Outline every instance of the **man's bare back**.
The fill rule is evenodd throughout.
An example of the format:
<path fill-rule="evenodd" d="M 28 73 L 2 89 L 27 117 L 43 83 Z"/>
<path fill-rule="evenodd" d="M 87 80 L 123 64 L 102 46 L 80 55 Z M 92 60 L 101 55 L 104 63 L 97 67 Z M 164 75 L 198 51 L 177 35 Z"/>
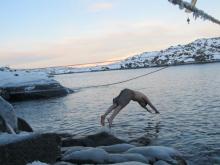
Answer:
<path fill-rule="evenodd" d="M 108 114 L 113 111 L 113 112 L 109 119 L 108 117 L 109 126 L 111 127 L 112 125 L 113 120 L 120 111 L 132 100 L 138 102 L 140 106 L 147 110 L 148 112 L 152 113 L 146 106 L 148 105 L 153 109 L 155 113 L 159 113 L 159 112 L 150 101 L 147 96 L 140 92 L 129 89 L 125 88 L 127 89 L 122 90 L 118 96 L 113 99 L 113 105 L 111 105 L 105 113 L 105 114 L 101 116 L 101 125 L 104 126 L 105 124 L 105 119 Z"/>

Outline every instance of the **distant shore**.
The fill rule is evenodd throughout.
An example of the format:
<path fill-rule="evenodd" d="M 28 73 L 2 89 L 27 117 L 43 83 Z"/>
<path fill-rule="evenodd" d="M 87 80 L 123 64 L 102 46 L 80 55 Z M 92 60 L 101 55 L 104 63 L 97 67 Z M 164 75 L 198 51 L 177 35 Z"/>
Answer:
<path fill-rule="evenodd" d="M 190 65 L 195 65 L 215 63 L 220 63 L 220 60 L 217 60 L 213 61 L 206 61 L 196 62 L 180 63 L 176 64 L 164 65 L 151 66 L 145 67 L 127 68 L 122 68 L 112 69 L 98 70 L 86 71 L 76 72 L 72 71 L 74 72 L 60 73 L 56 73 L 50 74 L 55 76 L 57 75 L 70 74 L 84 73 L 95 72 L 111 71 L 126 70 L 140 69 L 149 68 L 164 67 L 166 66 L 171 67 L 175 66 Z"/>

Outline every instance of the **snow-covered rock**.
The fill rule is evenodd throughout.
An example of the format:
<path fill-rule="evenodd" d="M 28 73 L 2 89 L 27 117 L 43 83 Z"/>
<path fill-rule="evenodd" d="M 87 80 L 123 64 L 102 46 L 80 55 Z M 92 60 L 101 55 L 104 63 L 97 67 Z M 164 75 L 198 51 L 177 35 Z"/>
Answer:
<path fill-rule="evenodd" d="M 108 157 L 108 163 L 117 163 L 128 162 L 133 161 L 145 163 L 149 163 L 149 160 L 147 158 L 140 154 L 132 153 L 125 153 L 123 154 L 109 154 Z"/>
<path fill-rule="evenodd" d="M 33 132 L 33 130 L 29 124 L 23 119 L 19 117 L 17 117 L 14 109 L 13 106 L 0 96 L 0 134 L 1 132 L 14 133 L 19 133 L 19 131 Z"/>
<path fill-rule="evenodd" d="M 54 165 L 76 165 L 78 164 L 74 164 L 67 162 L 61 161 L 59 162 L 54 163 L 56 164 L 51 164 Z"/>
<path fill-rule="evenodd" d="M 16 143 L 21 141 L 25 141 L 26 140 L 34 137 L 35 136 L 37 135 L 34 133 L 20 132 L 22 133 L 16 134 L 0 133 L 0 146 L 5 145 L 12 143 Z"/>
<path fill-rule="evenodd" d="M 170 165 L 170 164 L 162 160 L 160 160 L 156 162 L 152 165 Z"/>
<path fill-rule="evenodd" d="M 71 137 L 63 139 L 62 144 L 63 147 L 78 146 L 92 147 L 103 146 L 118 144 L 125 143 L 125 141 L 118 138 L 106 132 L 100 132 L 95 134 L 86 136 L 81 138 L 77 138 Z"/>
<path fill-rule="evenodd" d="M 64 156 L 68 155 L 77 151 L 88 150 L 88 149 L 92 149 L 92 147 L 87 147 L 79 146 L 76 146 L 72 147 L 67 147 L 65 148 L 70 148 L 66 150 L 63 155 Z"/>
<path fill-rule="evenodd" d="M 16 87 L 27 86 L 26 89 L 27 90 L 31 90 L 36 85 L 53 84 L 58 82 L 56 81 L 51 78 L 49 78 L 47 74 L 43 72 L 35 72 L 19 70 L 6 69 L 2 71 L 0 69 L 0 77 L 1 79 L 0 84 L 0 88 L 12 87 Z"/>
<path fill-rule="evenodd" d="M 49 164 L 38 161 L 34 161 L 34 162 L 26 164 L 27 165 L 47 165 Z"/>
<path fill-rule="evenodd" d="M 129 162 L 118 163 L 110 164 L 108 165 L 148 165 L 148 164 L 134 161 L 131 161 Z"/>
<path fill-rule="evenodd" d="M 181 153 L 176 150 L 172 148 L 162 146 L 158 146 L 136 147 L 132 145 L 123 143 L 121 144 L 112 145 L 108 146 L 90 147 L 77 146 L 72 148 L 64 153 L 61 158 L 62 161 L 69 162 L 77 164 L 104 164 L 117 163 L 134 162 L 138 162 L 148 164 L 154 164 L 169 165 L 167 164 L 183 165 L 187 162 L 183 159 Z"/>
<path fill-rule="evenodd" d="M 80 163 L 78 164 L 85 163 L 95 163 L 93 164 L 102 163 L 119 163 L 124 162 L 135 161 L 140 162 L 147 163 L 150 161 L 142 155 L 140 154 L 134 153 L 110 154 L 103 149 L 97 148 L 91 148 L 89 149 L 83 149 L 79 151 L 72 152 L 68 152 L 63 155 L 62 159 L 63 161 L 67 161 L 73 163 Z"/>
<path fill-rule="evenodd" d="M 135 147 L 135 146 L 130 144 L 124 143 L 122 144 L 117 144 L 109 146 L 102 146 L 98 147 L 101 148 L 108 152 L 109 153 L 122 153 L 126 151 L 131 148 Z"/>
<path fill-rule="evenodd" d="M 38 160 L 42 162 L 51 163 L 55 163 L 56 159 L 60 157 L 61 153 L 60 148 L 61 142 L 60 137 L 56 134 L 48 133 L 48 134 L 26 133 L 22 133 L 18 134 L 0 134 L 0 164 L 3 165 L 22 165 L 33 162 Z"/>
<path fill-rule="evenodd" d="M 3 125 L 1 126 L 3 130 L 0 129 L 0 133 L 2 131 L 7 131 L 13 133 L 14 133 L 18 130 L 17 117 L 14 110 L 13 106 L 5 100 L 0 96 L 0 114 L 1 120 L 2 120 L 0 125 Z M 4 127 L 6 128 L 3 128 Z"/>
<path fill-rule="evenodd" d="M 91 163 L 98 164 L 96 163 L 100 164 L 105 163 L 108 159 L 108 154 L 105 150 L 96 148 L 92 148 L 92 149 L 83 150 L 79 151 L 76 151 L 67 155 L 63 155 L 65 156 L 61 159 L 64 161 L 67 161 L 72 163 L 76 163 L 80 164 L 85 163 Z"/>
<path fill-rule="evenodd" d="M 138 147 L 129 149 L 126 153 L 137 153 L 142 155 L 149 159 L 150 161 L 155 162 L 157 160 L 163 160 L 167 162 L 171 162 L 177 164 L 176 157 L 182 157 L 181 153 L 176 150 L 172 148 L 161 146 L 149 146 L 145 147 Z"/>
<path fill-rule="evenodd" d="M 62 86 L 55 80 L 49 77 L 47 73 L 43 72 L 32 71 L 24 70 L 15 70 L 8 68 L 0 68 L 0 96 L 2 95 L 5 99 L 10 100 L 34 99 L 37 98 L 45 98 L 58 96 L 62 96 L 67 94 L 71 91 Z"/>

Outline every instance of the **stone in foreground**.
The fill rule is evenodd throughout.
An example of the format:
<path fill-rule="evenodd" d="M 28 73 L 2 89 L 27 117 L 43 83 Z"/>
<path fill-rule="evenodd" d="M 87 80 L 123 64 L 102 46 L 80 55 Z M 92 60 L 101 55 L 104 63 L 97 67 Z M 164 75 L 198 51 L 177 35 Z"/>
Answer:
<path fill-rule="evenodd" d="M 38 160 L 42 162 L 49 163 L 55 163 L 57 159 L 58 158 L 59 158 L 61 153 L 60 149 L 61 141 L 58 135 L 54 134 L 37 134 L 31 133 L 33 134 L 21 135 L 7 135 L 6 138 L 4 133 L 4 135 L 0 135 L 0 143 L 0 165 L 25 165 L 34 161 Z"/>

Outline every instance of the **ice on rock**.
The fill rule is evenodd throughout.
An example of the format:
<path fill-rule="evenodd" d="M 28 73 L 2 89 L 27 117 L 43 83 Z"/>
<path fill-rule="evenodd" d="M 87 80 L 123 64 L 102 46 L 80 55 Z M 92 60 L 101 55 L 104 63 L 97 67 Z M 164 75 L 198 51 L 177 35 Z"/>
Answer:
<path fill-rule="evenodd" d="M 148 164 L 134 161 L 132 161 L 130 162 L 118 163 L 112 164 L 108 164 L 111 165 L 148 165 Z"/>
<path fill-rule="evenodd" d="M 152 165 L 170 165 L 170 164 L 164 161 L 160 160 L 156 162 Z"/>
<path fill-rule="evenodd" d="M 34 161 L 34 162 L 26 164 L 27 165 L 47 165 L 49 164 L 38 161 Z"/>
<path fill-rule="evenodd" d="M 125 144 L 117 144 L 109 146 L 102 146 L 98 147 L 101 148 L 105 150 L 106 152 L 111 153 L 122 153 L 126 151 L 131 148 L 136 147 L 134 145 L 123 143 Z"/>
<path fill-rule="evenodd" d="M 144 156 L 150 160 L 153 161 L 158 160 L 162 160 L 170 162 L 176 162 L 174 158 L 173 160 L 173 157 L 181 157 L 181 153 L 176 150 L 172 148 L 161 146 L 148 146 L 146 147 L 138 147 L 129 149 L 126 153 L 136 153 L 140 154 Z"/>
<path fill-rule="evenodd" d="M 92 149 L 92 147 L 87 147 L 79 146 L 75 146 L 73 147 L 69 147 L 69 148 L 64 154 L 64 156 L 68 155 L 74 152 L 79 151 L 85 150 Z"/>
<path fill-rule="evenodd" d="M 103 163 L 107 161 L 108 159 L 108 154 L 105 150 L 96 148 L 92 148 L 92 149 L 77 151 L 64 156 L 62 159 L 64 161 L 68 161 L 74 163 Z"/>
<path fill-rule="evenodd" d="M 134 161 L 138 162 L 147 163 L 150 161 L 147 158 L 140 154 L 131 153 L 128 153 L 124 154 L 109 154 L 109 157 L 108 162 L 113 163 L 118 163 L 125 162 Z"/>

